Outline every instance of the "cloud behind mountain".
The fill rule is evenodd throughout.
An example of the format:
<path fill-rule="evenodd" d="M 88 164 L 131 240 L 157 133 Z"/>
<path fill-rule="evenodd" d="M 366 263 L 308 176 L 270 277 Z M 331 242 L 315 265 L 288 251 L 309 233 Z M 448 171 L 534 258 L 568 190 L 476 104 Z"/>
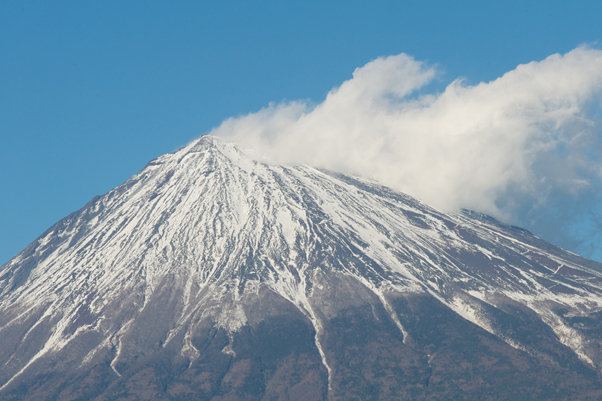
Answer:
<path fill-rule="evenodd" d="M 600 95 L 602 91 L 602 51 L 583 46 L 563 55 L 555 54 L 541 61 L 522 65 L 491 82 L 468 85 L 461 79 L 454 80 L 440 93 L 424 94 L 425 87 L 441 75 L 437 68 L 404 54 L 376 59 L 353 72 L 353 78 L 330 91 L 322 103 L 317 104 L 301 101 L 272 104 L 256 113 L 226 120 L 211 133 L 237 142 L 265 161 L 280 163 L 303 163 L 372 179 L 421 199 L 443 210 L 473 209 L 525 226 L 537 232 L 552 227 L 547 238 L 567 246 L 571 240 L 574 248 L 587 229 L 590 243 L 595 232 L 597 217 L 591 212 L 598 204 L 598 190 L 602 185 L 600 158 L 602 139 L 599 129 Z"/>

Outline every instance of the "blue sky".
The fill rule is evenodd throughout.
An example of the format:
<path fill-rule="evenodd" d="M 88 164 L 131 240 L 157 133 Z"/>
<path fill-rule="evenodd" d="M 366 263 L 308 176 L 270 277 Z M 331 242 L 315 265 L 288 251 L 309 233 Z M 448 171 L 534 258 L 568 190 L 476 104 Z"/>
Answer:
<path fill-rule="evenodd" d="M 58 220 L 86 204 L 93 196 L 105 193 L 139 171 L 149 160 L 178 148 L 220 124 L 224 119 L 257 111 L 273 102 L 300 99 L 320 104 L 330 90 L 351 78 L 354 70 L 379 57 L 406 53 L 437 68 L 439 75 L 423 90 L 436 93 L 461 76 L 468 85 L 494 80 L 521 64 L 543 59 L 554 53 L 566 53 L 584 43 L 600 49 L 602 4 L 598 1 L 562 2 L 447 2 L 435 1 L 375 2 L 345 1 L 317 2 L 181 2 L 131 1 L 64 2 L 0 1 L 0 263 L 4 263 Z M 567 240 L 561 245 L 601 260 L 602 254 L 591 246 Z M 552 240 L 561 238 L 554 227 L 539 226 L 538 235 Z M 596 228 L 595 216 L 573 220 L 572 229 L 579 231 L 580 225 Z M 551 214 L 573 213 L 553 208 Z M 529 224 L 526 215 L 520 223 Z"/>

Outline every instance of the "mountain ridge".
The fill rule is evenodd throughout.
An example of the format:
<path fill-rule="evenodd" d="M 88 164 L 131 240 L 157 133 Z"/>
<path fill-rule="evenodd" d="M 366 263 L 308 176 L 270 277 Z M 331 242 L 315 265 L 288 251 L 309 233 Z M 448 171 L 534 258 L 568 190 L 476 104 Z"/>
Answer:
<path fill-rule="evenodd" d="M 36 394 L 20 388 L 38 376 L 38 390 L 67 400 L 66 388 L 103 399 L 120 398 L 116 383 L 129 383 L 146 361 L 166 353 L 185 377 L 197 366 L 205 366 L 201 376 L 226 369 L 222 378 L 192 393 L 208 398 L 275 395 L 294 400 L 314 391 L 314 399 L 363 397 L 372 390 L 380 400 L 406 392 L 414 397 L 433 397 L 424 381 L 434 356 L 424 338 L 438 338 L 431 328 L 423 339 L 416 328 L 433 317 L 407 311 L 425 310 L 455 323 L 438 331 L 462 327 L 481 341 L 504 350 L 498 360 L 554 366 L 556 381 L 564 374 L 593 395 L 602 388 L 597 378 L 602 368 L 601 335 L 595 333 L 602 305 L 602 265 L 555 247 L 525 231 L 476 212 L 442 213 L 413 198 L 369 181 L 302 165 L 280 166 L 256 162 L 233 144 L 206 135 L 177 151 L 152 160 L 139 174 L 54 225 L 0 269 L 0 338 L 7 346 L 0 354 L 0 393 L 21 400 Z M 344 367 L 350 344 L 360 341 L 354 333 L 360 322 L 380 328 L 372 345 L 389 364 L 382 376 Z M 66 372 L 75 376 L 96 367 L 104 373 L 88 393 L 73 383 L 53 386 L 47 372 Z M 203 347 L 214 347 L 214 359 L 224 362 L 219 368 L 204 359 Z M 265 338 L 284 344 L 273 357 Z M 265 378 L 253 378 L 253 363 L 261 363 Z M 541 383 L 543 398 L 558 388 Z M 261 389 L 254 395 L 247 392 L 249 380 Z M 164 388 L 157 399 L 177 397 Z M 504 362 L 509 372 L 519 369 L 510 362 Z M 360 386 L 345 387 L 350 377 Z M 292 365 L 309 366 L 305 374 Z"/>

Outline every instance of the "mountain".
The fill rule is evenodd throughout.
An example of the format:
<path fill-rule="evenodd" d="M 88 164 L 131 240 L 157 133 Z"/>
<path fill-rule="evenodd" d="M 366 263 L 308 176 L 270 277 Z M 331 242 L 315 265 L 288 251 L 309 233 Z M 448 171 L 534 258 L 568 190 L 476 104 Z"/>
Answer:
<path fill-rule="evenodd" d="M 411 197 L 369 181 L 306 166 L 282 166 L 260 163 L 232 144 L 205 135 L 184 148 L 151 161 L 139 174 L 51 227 L 0 270 L 0 398 L 4 400 L 348 400 L 395 399 L 428 400 L 503 400 L 602 399 L 602 265 L 551 245 L 528 232 L 475 212 L 442 213 Z"/>

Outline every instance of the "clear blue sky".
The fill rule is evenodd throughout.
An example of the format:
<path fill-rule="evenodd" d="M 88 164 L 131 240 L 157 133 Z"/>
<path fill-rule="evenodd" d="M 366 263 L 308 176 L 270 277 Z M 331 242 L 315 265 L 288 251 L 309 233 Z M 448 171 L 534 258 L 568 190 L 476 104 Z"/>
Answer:
<path fill-rule="evenodd" d="M 100 1 L 4 1 L 0 2 L 0 264 L 7 261 L 58 220 L 86 204 L 93 196 L 105 193 L 139 171 L 151 159 L 181 147 L 229 117 L 256 111 L 274 101 L 302 99 L 321 102 L 328 91 L 350 77 L 353 70 L 380 56 L 406 53 L 439 66 L 441 88 L 457 77 L 465 77 L 468 83 L 493 80 L 521 63 L 542 59 L 553 53 L 564 53 L 583 43 L 596 45 L 602 36 L 602 1 L 483 2 L 479 1 L 289 1 L 236 2 Z"/>

